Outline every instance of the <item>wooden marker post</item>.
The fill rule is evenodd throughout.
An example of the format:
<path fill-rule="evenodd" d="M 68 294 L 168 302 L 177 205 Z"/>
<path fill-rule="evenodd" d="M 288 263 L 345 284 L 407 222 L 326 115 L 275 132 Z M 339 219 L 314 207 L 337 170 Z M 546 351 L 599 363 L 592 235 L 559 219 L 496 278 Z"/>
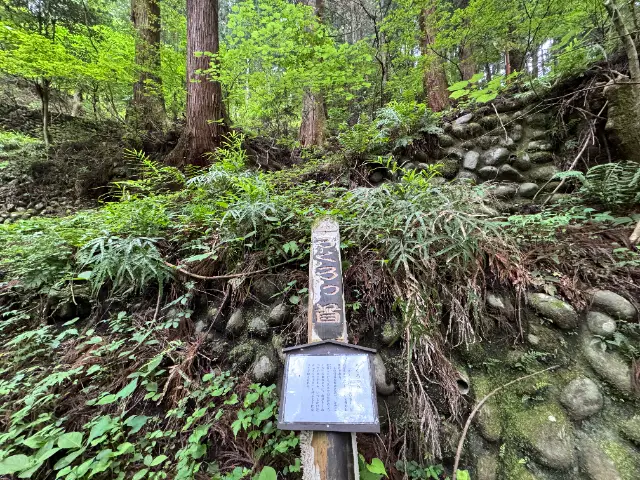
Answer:
<path fill-rule="evenodd" d="M 327 340 L 335 340 L 348 343 L 341 266 L 339 226 L 336 221 L 330 218 L 325 218 L 318 222 L 312 229 L 311 255 L 309 267 L 308 343 L 312 343 Z M 359 477 L 357 457 L 357 450 L 355 433 L 322 432 L 300 432 L 303 480 L 355 480 Z"/>

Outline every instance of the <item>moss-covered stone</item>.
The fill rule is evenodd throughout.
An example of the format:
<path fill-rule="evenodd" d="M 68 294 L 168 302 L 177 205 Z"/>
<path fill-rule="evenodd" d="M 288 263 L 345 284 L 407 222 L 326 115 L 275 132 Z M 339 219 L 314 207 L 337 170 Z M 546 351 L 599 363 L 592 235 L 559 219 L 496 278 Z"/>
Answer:
<path fill-rule="evenodd" d="M 620 441 L 610 440 L 605 440 L 600 443 L 600 446 L 604 452 L 613 462 L 616 468 L 623 480 L 637 480 L 640 476 L 640 457 L 637 452 L 632 450 L 631 448 Z"/>
<path fill-rule="evenodd" d="M 574 446 L 573 429 L 562 408 L 553 402 L 549 402 L 529 409 L 524 409 L 514 414 L 510 420 L 510 435 L 528 449 L 536 460 L 541 464 L 552 469 L 563 470 L 569 469 L 573 462 Z"/>
<path fill-rule="evenodd" d="M 454 159 L 456 158 L 445 158 L 439 162 L 441 164 L 440 171 L 442 177 L 449 180 L 454 179 L 460 167 L 460 160 Z"/>
<path fill-rule="evenodd" d="M 486 402 L 477 414 L 475 418 L 475 422 L 479 432 L 484 439 L 490 442 L 496 442 L 500 440 L 502 432 L 502 427 L 499 413 L 500 409 L 494 396 Z M 494 389 L 486 376 L 474 376 L 472 383 L 477 403 Z"/>
<path fill-rule="evenodd" d="M 523 457 L 516 454 L 516 452 L 510 449 L 503 455 L 500 479 L 509 480 L 537 480 L 535 476 L 527 469 L 526 464 Z"/>
<path fill-rule="evenodd" d="M 257 345 L 255 342 L 249 341 L 241 343 L 232 349 L 229 353 L 229 359 L 234 370 L 238 371 L 246 369 L 254 360 L 256 355 Z"/>
<path fill-rule="evenodd" d="M 640 129 L 640 85 L 632 83 L 626 84 L 620 81 L 612 82 L 605 88 L 604 93 L 609 103 L 608 118 L 605 129 L 619 149 L 625 159 L 640 162 L 640 136 L 637 134 Z"/>
<path fill-rule="evenodd" d="M 620 428 L 620 430 L 623 436 L 634 443 L 638 446 L 640 446 L 640 415 L 636 415 L 630 419 L 622 422 Z"/>

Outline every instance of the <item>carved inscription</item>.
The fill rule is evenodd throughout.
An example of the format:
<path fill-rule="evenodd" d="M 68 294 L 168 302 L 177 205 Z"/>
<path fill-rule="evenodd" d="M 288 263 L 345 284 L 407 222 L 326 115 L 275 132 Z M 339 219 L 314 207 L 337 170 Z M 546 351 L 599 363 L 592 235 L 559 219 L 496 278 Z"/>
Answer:
<path fill-rule="evenodd" d="M 312 301 L 310 307 L 310 312 L 312 323 L 310 339 L 322 340 L 331 339 L 344 339 L 346 329 L 343 294 L 341 263 L 339 248 L 340 243 L 337 223 L 330 221 L 325 221 L 316 227 L 312 233 L 312 247 L 310 267 L 310 280 Z"/>

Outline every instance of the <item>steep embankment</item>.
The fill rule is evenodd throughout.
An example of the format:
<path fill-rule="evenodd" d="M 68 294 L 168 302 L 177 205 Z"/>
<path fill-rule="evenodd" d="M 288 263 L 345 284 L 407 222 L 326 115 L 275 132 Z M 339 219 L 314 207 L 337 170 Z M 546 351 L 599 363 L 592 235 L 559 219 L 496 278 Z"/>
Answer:
<path fill-rule="evenodd" d="M 426 469 L 428 463 L 452 466 L 464 422 L 472 406 L 494 389 L 533 372 L 558 367 L 500 390 L 478 413 L 467 436 L 460 465 L 476 479 L 636 479 L 640 473 L 637 358 L 640 256 L 626 241 L 634 221 L 623 174 L 583 189 L 551 178 L 585 145 L 584 128 L 599 127 L 589 119 L 582 124 L 556 109 L 564 105 L 531 100 L 505 101 L 496 113 L 486 109 L 457 117 L 392 153 L 400 165 L 372 162 L 377 187 L 363 186 L 362 174 L 340 153 L 277 172 L 250 171 L 240 135 L 234 135 L 209 169 L 190 176 L 142 157 L 137 179 L 120 183 L 121 200 L 65 217 L 10 218 L 0 228 L 2 280 L 0 284 L 2 426 L 0 472 L 81 478 L 92 475 L 102 478 L 241 478 L 271 465 L 288 478 L 299 478 L 298 437 L 274 429 L 278 399 L 272 384 L 280 379 L 283 347 L 305 342 L 310 227 L 319 216 L 331 215 L 341 223 L 345 295 L 351 342 L 377 348 L 376 380 L 383 431 L 380 436 L 359 435 L 359 446 L 366 459 L 381 458 L 391 478 L 402 478 L 402 470 L 422 479 L 439 468 Z M 606 158 L 606 151 L 584 148 L 592 161 Z M 546 196 L 556 190 L 568 193 L 543 206 Z M 467 180 L 488 180 L 477 188 Z"/>

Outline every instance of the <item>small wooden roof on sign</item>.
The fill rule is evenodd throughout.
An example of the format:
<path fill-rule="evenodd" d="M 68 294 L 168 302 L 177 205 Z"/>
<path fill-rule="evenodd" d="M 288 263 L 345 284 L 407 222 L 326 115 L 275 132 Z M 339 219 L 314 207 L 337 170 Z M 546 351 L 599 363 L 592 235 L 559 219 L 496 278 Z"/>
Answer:
<path fill-rule="evenodd" d="M 377 350 L 369 348 L 350 344 L 334 340 L 325 340 L 323 341 L 283 348 L 283 353 L 304 353 L 302 352 L 320 354 L 334 354 L 362 353 L 375 354 Z"/>

